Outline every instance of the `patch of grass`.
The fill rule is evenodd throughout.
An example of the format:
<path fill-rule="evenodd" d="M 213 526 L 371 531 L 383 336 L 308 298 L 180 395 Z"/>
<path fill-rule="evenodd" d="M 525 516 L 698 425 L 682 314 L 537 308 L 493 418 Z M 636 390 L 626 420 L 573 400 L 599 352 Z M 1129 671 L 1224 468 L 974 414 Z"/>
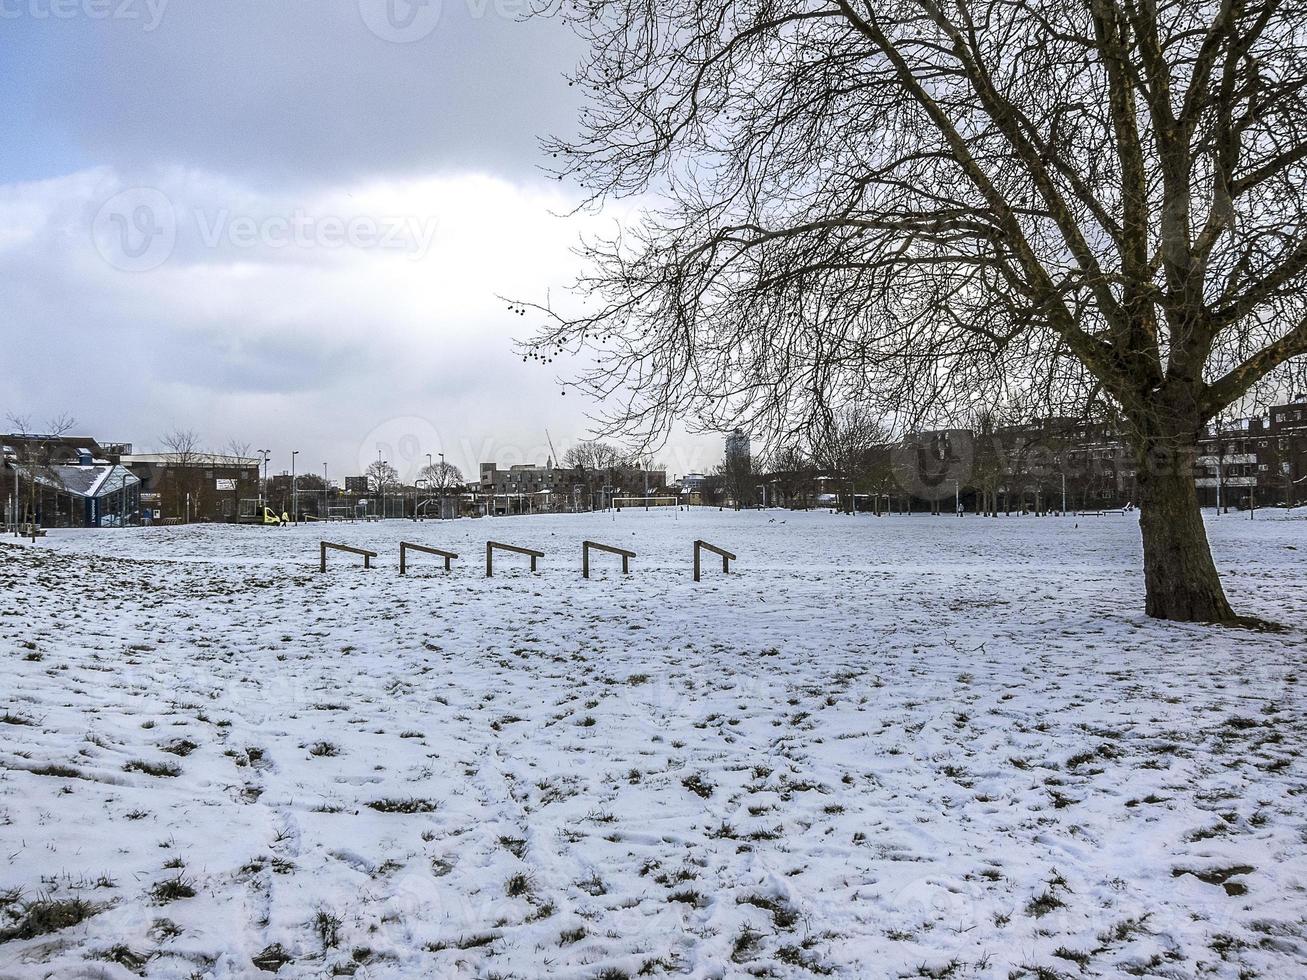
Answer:
<path fill-rule="evenodd" d="M 251 959 L 252 964 L 263 972 L 275 973 L 288 963 L 293 962 L 292 958 L 279 943 L 271 943 Z"/>
<path fill-rule="evenodd" d="M 1065 906 L 1064 902 L 1050 890 L 1045 890 L 1042 894 L 1031 899 L 1027 904 L 1025 910 L 1027 915 L 1039 918 Z"/>
<path fill-rule="evenodd" d="M 520 860 L 524 858 L 527 842 L 525 838 L 516 838 L 508 836 L 501 836 L 497 839 L 499 844 Z"/>
<path fill-rule="evenodd" d="M 762 938 L 762 934 L 746 926 L 738 933 L 733 941 L 731 957 L 734 962 L 738 963 L 746 961 L 757 947 Z"/>
<path fill-rule="evenodd" d="M 787 930 L 794 926 L 799 918 L 797 911 L 787 903 L 774 897 L 757 894 L 737 899 L 737 904 L 748 904 L 766 911 L 770 913 L 774 924 L 778 929 Z"/>
<path fill-rule="evenodd" d="M 309 754 L 313 757 L 334 757 L 340 755 L 340 748 L 331 742 L 324 741 L 320 741 L 312 744 L 309 748 Z"/>
<path fill-rule="evenodd" d="M 339 917 L 324 909 L 318 909 L 312 922 L 312 928 L 319 938 L 324 950 L 334 948 L 339 944 L 339 930 L 343 923 Z"/>
<path fill-rule="evenodd" d="M 505 884 L 505 892 L 510 897 L 520 897 L 528 895 L 531 891 L 531 882 L 528 876 L 524 873 L 518 872 L 509 877 Z"/>
<path fill-rule="evenodd" d="M 373 810 L 384 813 L 392 813 L 413 814 L 434 812 L 439 805 L 434 801 L 417 798 L 385 798 L 378 800 L 370 801 L 366 805 Z"/>
<path fill-rule="evenodd" d="M 156 763 L 143 760 L 132 760 L 123 765 L 124 772 L 140 772 L 151 776 L 172 778 L 180 775 L 181 769 L 177 764 L 169 762 L 162 762 Z"/>
<path fill-rule="evenodd" d="M 77 925 L 102 911 L 104 906 L 88 902 L 80 898 L 57 900 L 45 897 L 23 904 L 17 912 L 15 923 L 10 928 L 0 929 L 0 943 L 33 938 L 66 929 Z"/>
<path fill-rule="evenodd" d="M 0 717 L 0 723 L 18 726 L 30 726 L 35 723 L 31 720 L 22 716 L 16 715 L 6 710 Z"/>
<path fill-rule="evenodd" d="M 705 898 L 701 893 L 693 889 L 682 889 L 672 893 L 668 897 L 668 902 L 677 902 L 689 905 L 698 908 L 705 903 Z"/>
<path fill-rule="evenodd" d="M 148 961 L 148 957 L 144 954 L 137 953 L 124 944 L 117 944 L 109 948 L 91 954 L 93 958 L 117 964 L 133 972 L 140 972 Z"/>
<path fill-rule="evenodd" d="M 180 874 L 170 878 L 164 879 L 156 883 L 151 889 L 151 895 L 158 904 L 164 904 L 181 899 L 194 897 L 196 893 L 192 882 Z"/>
<path fill-rule="evenodd" d="M 578 942 L 584 938 L 587 933 L 584 926 L 579 926 L 575 928 L 564 930 L 560 933 L 558 944 L 560 946 L 572 944 Z"/>
<path fill-rule="evenodd" d="M 195 743 L 187 739 L 181 739 L 160 747 L 161 751 L 181 757 L 185 757 L 195 751 L 199 746 Z"/>
<path fill-rule="evenodd" d="M 710 798 L 715 789 L 714 785 L 708 782 L 698 773 L 693 773 L 681 779 L 682 785 L 687 789 L 704 799 Z"/>
<path fill-rule="evenodd" d="M 455 948 L 464 950 L 488 946 L 501 937 L 496 933 L 480 933 L 465 938 L 461 938 L 452 942 L 439 942 L 426 944 L 425 949 L 429 952 L 440 952 L 448 949 Z"/>
<path fill-rule="evenodd" d="M 182 934 L 182 929 L 178 924 L 167 918 L 160 918 L 154 920 L 147 934 L 155 943 L 162 944 Z"/>
<path fill-rule="evenodd" d="M 596 871 L 588 877 L 577 882 L 577 887 L 593 897 L 598 897 L 608 893 L 608 889 L 607 885 Z"/>
<path fill-rule="evenodd" d="M 82 779 L 87 778 L 78 770 L 71 767 L 59 764 L 50 764 L 29 770 L 32 774 L 39 775 L 50 776 L 60 778 L 73 778 Z"/>
<path fill-rule="evenodd" d="M 779 961 L 788 965 L 797 966 L 816 974 L 827 975 L 831 973 L 831 969 L 822 965 L 813 958 L 811 954 L 799 946 L 787 945 L 777 948 L 775 955 Z"/>
<path fill-rule="evenodd" d="M 1053 951 L 1053 956 L 1076 963 L 1082 970 L 1087 967 L 1092 957 L 1091 951 L 1080 951 L 1072 950 L 1062 945 Z"/>

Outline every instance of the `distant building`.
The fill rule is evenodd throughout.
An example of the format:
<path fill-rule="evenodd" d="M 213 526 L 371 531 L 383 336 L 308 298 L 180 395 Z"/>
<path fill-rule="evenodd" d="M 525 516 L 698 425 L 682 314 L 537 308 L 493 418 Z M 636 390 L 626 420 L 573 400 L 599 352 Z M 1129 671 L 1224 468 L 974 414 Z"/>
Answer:
<path fill-rule="evenodd" d="M 725 455 L 728 466 L 732 461 L 751 461 L 751 441 L 749 436 L 740 429 L 735 430 L 725 438 Z"/>
<path fill-rule="evenodd" d="M 658 495 L 666 488 L 666 470 L 627 465 L 598 470 L 582 467 L 558 467 L 549 459 L 545 465 L 517 464 L 504 469 L 493 463 L 480 463 L 479 491 L 490 513 L 501 514 L 561 511 L 585 511 L 608 507 L 614 498 Z"/>
<path fill-rule="evenodd" d="M 140 508 L 140 480 L 92 438 L 11 433 L 0 437 L 0 509 L 6 526 L 31 520 L 42 527 L 112 527 L 135 520 Z M 117 444 L 111 447 L 118 451 L 126 444 Z"/>
<path fill-rule="evenodd" d="M 1208 428 L 1200 440 L 1195 472 L 1202 505 L 1243 508 L 1278 505 L 1295 506 L 1307 499 L 1307 395 L 1299 395 L 1294 401 L 1271 407 L 1266 417 L 1223 421 Z"/>
<path fill-rule="evenodd" d="M 241 501 L 256 499 L 259 494 L 260 459 L 202 452 L 122 455 L 121 463 L 141 480 L 141 489 L 151 507 L 153 519 L 212 522 L 234 522 L 240 513 Z"/>

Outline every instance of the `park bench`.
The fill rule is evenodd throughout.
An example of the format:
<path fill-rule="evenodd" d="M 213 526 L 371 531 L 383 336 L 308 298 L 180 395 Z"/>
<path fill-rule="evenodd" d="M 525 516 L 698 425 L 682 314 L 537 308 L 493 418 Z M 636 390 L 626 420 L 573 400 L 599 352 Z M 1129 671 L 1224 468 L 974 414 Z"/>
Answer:
<path fill-rule="evenodd" d="M 628 550 L 602 544 L 597 542 L 587 540 L 582 543 L 583 553 L 583 577 L 589 579 L 590 562 L 589 551 L 593 549 L 620 556 L 622 560 L 622 574 L 629 574 L 629 559 L 636 557 L 636 553 Z"/>
<path fill-rule="evenodd" d="M 331 542 L 320 541 L 320 572 L 325 572 L 327 568 L 327 553 L 329 549 L 362 556 L 364 560 L 364 569 L 371 568 L 370 559 L 378 557 L 377 552 Z"/>

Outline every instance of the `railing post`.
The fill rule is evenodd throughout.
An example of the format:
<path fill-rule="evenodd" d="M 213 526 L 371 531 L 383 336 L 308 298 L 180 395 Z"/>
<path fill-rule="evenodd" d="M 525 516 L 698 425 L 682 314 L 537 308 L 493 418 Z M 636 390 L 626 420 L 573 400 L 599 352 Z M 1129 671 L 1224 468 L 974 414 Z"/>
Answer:
<path fill-rule="evenodd" d="M 325 573 L 326 569 L 327 553 L 327 549 L 325 541 L 321 541 L 320 544 L 320 572 Z"/>
<path fill-rule="evenodd" d="M 589 577 L 589 542 L 586 540 L 583 544 L 583 578 L 588 579 Z"/>
<path fill-rule="evenodd" d="M 402 576 L 406 574 L 406 543 L 401 542 L 400 547 L 400 553 L 399 574 Z"/>
<path fill-rule="evenodd" d="M 487 542 L 486 549 L 486 578 L 492 577 L 493 573 L 493 548 L 491 542 Z"/>
<path fill-rule="evenodd" d="M 701 577 L 701 541 L 696 540 L 694 544 L 693 579 L 695 582 L 699 582 Z"/>

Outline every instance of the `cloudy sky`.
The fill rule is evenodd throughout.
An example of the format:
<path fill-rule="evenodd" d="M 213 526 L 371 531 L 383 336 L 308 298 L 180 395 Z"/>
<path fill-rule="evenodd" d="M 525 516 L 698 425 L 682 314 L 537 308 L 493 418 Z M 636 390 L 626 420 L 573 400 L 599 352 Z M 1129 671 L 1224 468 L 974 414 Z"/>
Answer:
<path fill-rule="evenodd" d="M 563 75 L 579 56 L 576 40 L 557 22 L 518 20 L 518 0 L 0 0 L 0 379 L 0 414 L 73 414 L 83 433 L 152 450 L 169 429 L 192 428 L 216 451 L 233 439 L 273 451 L 272 471 L 287 468 L 293 448 L 303 469 L 356 473 L 381 451 L 405 473 L 442 450 L 470 476 L 480 460 L 544 462 L 547 428 L 559 448 L 587 435 L 586 406 L 574 392 L 562 398 L 551 367 L 523 363 L 511 346 L 530 326 L 495 296 L 555 296 L 576 274 L 571 247 L 584 232 L 612 226 L 622 213 L 561 217 L 575 203 L 567 187 L 541 173 L 537 136 L 572 131 L 577 105 Z M 709 466 L 721 456 L 720 439 L 676 435 L 660 457 L 674 474 Z"/>

